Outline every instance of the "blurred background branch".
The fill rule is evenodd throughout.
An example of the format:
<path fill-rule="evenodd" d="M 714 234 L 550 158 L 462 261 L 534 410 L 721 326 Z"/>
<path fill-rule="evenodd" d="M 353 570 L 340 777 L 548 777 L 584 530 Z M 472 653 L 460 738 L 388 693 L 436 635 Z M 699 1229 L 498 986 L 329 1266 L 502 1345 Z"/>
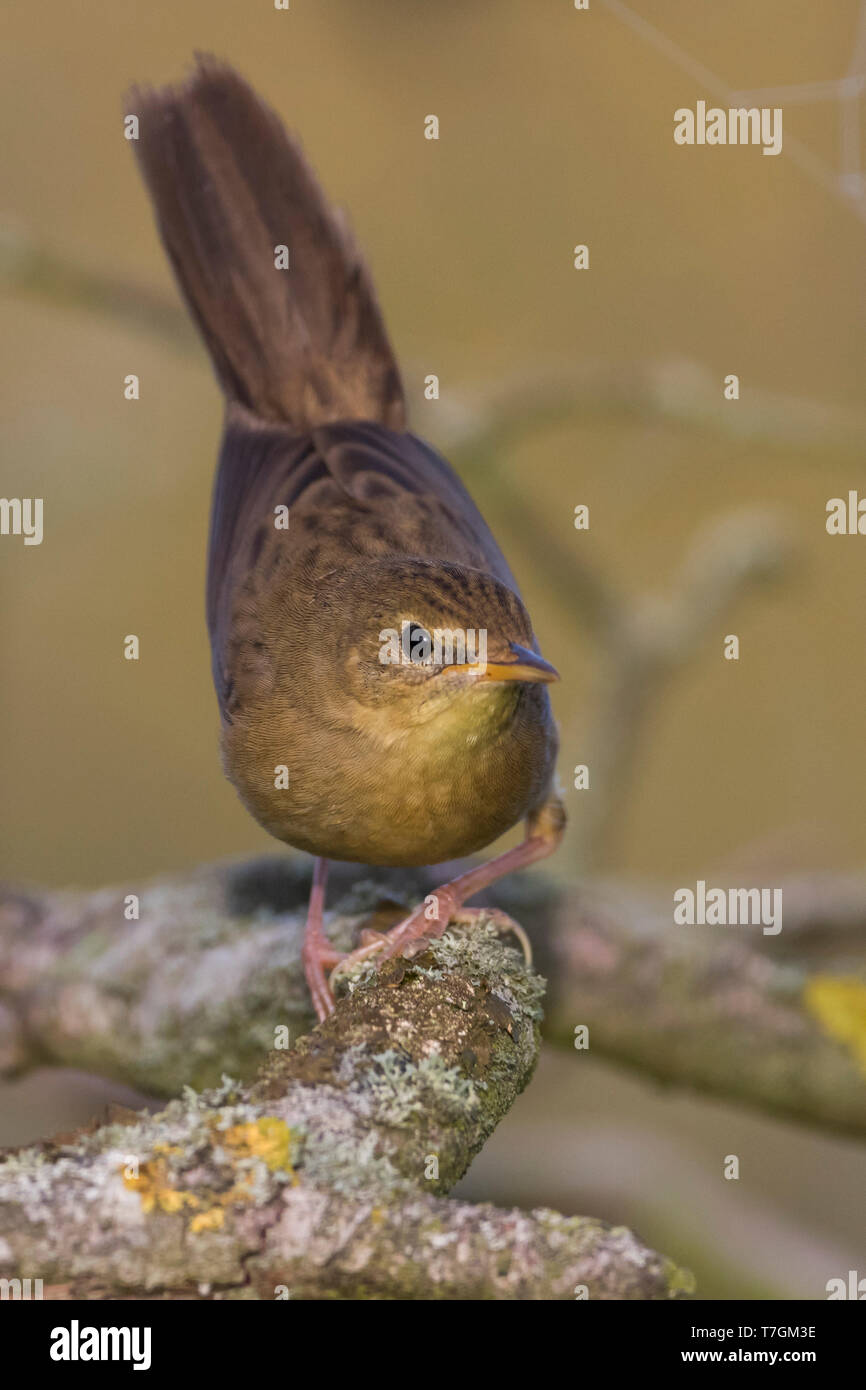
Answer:
<path fill-rule="evenodd" d="M 677 149 L 669 127 L 685 81 L 733 87 L 844 79 L 859 26 L 860 0 L 796 17 L 778 0 L 760 25 L 746 0 L 696 8 L 688 0 L 629 0 L 641 24 L 622 22 L 623 6 L 568 7 L 502 0 L 494 27 L 477 6 L 394 6 L 387 26 L 371 25 L 349 0 L 239 26 L 228 0 L 188 0 L 170 22 L 142 29 L 139 15 L 57 7 L 51 25 L 58 55 L 46 69 L 43 13 L 24 9 L 9 31 L 7 80 L 0 86 L 8 133 L 0 274 L 7 326 L 3 405 L 5 492 L 45 497 L 45 546 L 0 541 L 3 744 L 0 876 L 53 888 L 116 883 L 85 936 L 97 956 L 110 942 L 139 951 L 159 905 L 150 892 L 139 923 L 118 912 L 130 885 L 175 874 L 180 919 L 187 920 L 203 973 L 167 938 L 162 1000 L 105 960 L 105 990 L 85 984 L 85 960 L 70 954 L 60 1022 L 52 961 L 40 1014 L 36 957 L 19 936 L 22 990 L 0 1003 L 8 1064 L 25 1067 L 1 1086 L 0 1144 L 32 1139 L 91 1117 L 107 1100 L 144 1104 L 143 1095 L 72 1065 L 170 1086 L 184 1072 L 217 1078 L 221 1046 L 250 1070 L 270 1043 L 265 1023 L 250 1040 L 220 979 L 221 949 L 238 965 L 244 989 L 283 1006 L 296 1036 L 309 1026 L 293 965 L 278 945 L 297 906 L 268 897 L 192 907 L 182 919 L 190 866 L 273 850 L 221 781 L 201 613 L 207 501 L 219 428 L 217 390 L 187 324 L 136 179 L 119 98 L 130 79 L 176 80 L 196 47 L 227 53 L 298 129 L 329 190 L 349 208 L 379 285 L 411 394 L 413 427 L 451 458 L 482 506 L 519 577 L 544 646 L 564 677 L 553 696 L 563 735 L 562 774 L 586 762 L 592 791 L 569 789 L 567 840 L 552 866 L 571 900 L 579 973 L 549 956 L 548 1031 L 540 1072 L 463 1179 L 462 1196 L 501 1207 L 593 1211 L 697 1268 L 703 1297 L 823 1297 L 826 1279 L 856 1267 L 863 1250 L 862 1143 L 771 1117 L 771 1076 L 746 1074 L 749 1039 L 788 1037 L 780 1089 L 795 1111 L 822 1112 L 815 1094 L 797 1097 L 795 1039 L 817 1029 L 830 1073 L 858 1067 L 862 979 L 862 539 L 830 538 L 824 529 L 825 502 L 860 485 L 864 426 L 863 222 L 852 217 L 849 185 L 814 179 L 815 161 L 841 177 L 835 108 L 785 100 L 785 156 Z M 785 927 L 778 938 L 736 928 L 670 928 L 672 886 L 699 878 L 783 886 Z M 725 515 L 773 523 L 764 557 L 786 569 L 769 597 L 760 595 L 761 536 L 738 579 L 735 534 L 719 606 L 684 561 Z M 233 938 L 246 931 L 252 957 L 272 931 L 271 963 L 285 971 L 282 982 L 247 971 Z M 171 1036 L 173 996 L 184 993 L 204 1039 L 199 1052 Z M 384 887 L 404 902 L 418 885 L 372 881 L 366 906 L 343 879 L 345 917 L 374 910 Z M 443 139 L 425 143 L 414 92 L 438 93 Z M 535 879 L 536 903 L 510 906 L 541 948 L 546 880 Z M 754 1111 L 721 1101 L 732 1068 Z M 380 74 L 414 55 L 412 91 Z M 123 662 L 122 633 L 141 633 L 143 660 Z M 679 950 L 690 989 L 671 1014 Z M 141 401 L 122 399 L 123 374 L 140 374 Z M 722 639 L 740 633 L 742 659 L 724 661 Z M 670 1071 L 695 1091 L 644 1084 Z M 721 1159 L 737 1153 L 742 1179 L 725 1181 Z M 590 1027 L 588 1053 L 573 1050 L 572 1026 Z M 571 524 L 575 503 L 593 513 L 589 533 Z M 572 247 L 584 240 L 591 270 L 577 273 Z M 729 371 L 741 378 L 741 399 L 723 400 Z M 691 655 L 683 662 L 666 637 L 680 630 Z M 422 383 L 432 371 L 441 399 L 426 400 Z"/>
<path fill-rule="evenodd" d="M 695 424 L 738 439 L 763 439 L 801 453 L 820 453 L 828 448 L 858 450 L 866 430 L 866 414 L 804 397 L 783 395 L 754 385 L 734 412 L 721 400 L 716 377 L 701 364 L 689 360 L 643 361 L 634 359 L 626 363 L 585 362 L 536 368 L 479 390 L 451 393 L 436 403 L 439 443 L 472 470 L 492 471 L 498 487 L 507 486 L 496 460 L 520 439 L 591 414 L 613 412 L 638 418 L 648 416 Z M 34 297 L 56 307 L 109 318 L 156 338 L 177 351 L 199 357 L 206 371 L 205 357 L 176 291 L 165 292 L 98 268 L 34 235 L 25 225 L 7 216 L 0 219 L 0 284 L 9 292 Z M 421 405 L 421 364 L 414 363 L 406 371 L 408 393 Z M 546 545 L 536 552 L 543 562 Z"/>
<path fill-rule="evenodd" d="M 59 308 L 90 313 L 112 318 L 155 336 L 161 341 L 180 350 L 191 351 L 197 342 L 178 300 L 128 280 L 85 265 L 33 238 L 21 227 L 6 220 L 0 223 L 0 281 L 10 290 L 42 299 Z"/>
<path fill-rule="evenodd" d="M 574 1047 L 576 1027 L 589 1028 L 587 1049 L 671 1085 L 686 1086 L 838 1132 L 866 1135 L 866 876 L 782 879 L 785 928 L 770 950 L 758 927 L 677 927 L 657 888 L 626 888 L 612 881 L 557 882 L 538 874 L 502 884 L 490 901 L 527 924 L 547 980 L 545 1036 L 561 1046 Z M 313 1024 L 299 956 L 310 874 L 309 860 L 295 856 L 210 867 L 140 886 L 141 921 L 123 921 L 124 890 L 88 893 L 9 892 L 0 899 L 0 1054 L 9 1073 L 50 1062 L 121 1080 L 151 1094 L 176 1095 L 184 1085 L 213 1085 L 223 1072 L 248 1080 L 282 1027 L 293 1040 Z M 362 925 L 384 930 L 439 881 L 431 871 L 369 871 L 366 879 L 349 865 L 335 867 L 335 889 L 343 891 L 328 919 L 328 930 L 341 948 L 353 943 Z"/>

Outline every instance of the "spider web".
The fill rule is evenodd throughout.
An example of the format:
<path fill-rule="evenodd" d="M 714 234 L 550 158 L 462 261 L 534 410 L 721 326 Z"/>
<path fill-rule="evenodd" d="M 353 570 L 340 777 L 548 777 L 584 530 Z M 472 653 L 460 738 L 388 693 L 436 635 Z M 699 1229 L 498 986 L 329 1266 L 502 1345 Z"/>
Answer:
<path fill-rule="evenodd" d="M 837 104 L 839 120 L 839 161 L 835 168 L 800 141 L 785 134 L 784 151 L 813 181 L 838 198 L 866 224 L 866 174 L 863 169 L 861 139 L 861 102 L 866 91 L 866 0 L 860 0 L 853 51 L 845 74 L 840 78 L 744 91 L 736 89 L 695 59 L 654 25 L 639 15 L 621 0 L 601 0 L 602 4 L 648 43 L 726 105 L 761 104 L 799 104 L 829 102 Z"/>

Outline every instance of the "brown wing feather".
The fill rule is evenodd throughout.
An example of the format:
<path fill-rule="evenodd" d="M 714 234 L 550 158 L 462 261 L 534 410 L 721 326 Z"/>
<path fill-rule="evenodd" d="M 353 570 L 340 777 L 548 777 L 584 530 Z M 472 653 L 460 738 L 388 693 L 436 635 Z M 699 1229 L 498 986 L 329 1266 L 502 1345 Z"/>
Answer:
<path fill-rule="evenodd" d="M 256 586 L 271 581 L 266 547 L 277 557 L 285 540 L 288 558 L 281 583 L 314 587 L 320 574 L 333 568 L 335 554 L 344 565 L 363 555 L 413 556 L 468 566 L 490 573 L 518 594 L 518 586 L 489 528 L 462 483 L 444 459 L 417 437 L 365 422 L 324 426 L 302 436 L 280 425 L 263 424 L 235 405 L 229 411 L 213 493 L 208 561 L 207 614 L 212 648 L 214 680 L 224 714 L 229 707 L 229 645 L 238 637 L 238 597 L 244 594 L 252 603 Z M 289 507 L 289 531 L 277 534 L 273 525 L 276 506 Z M 311 563 L 309 537 L 322 539 L 317 563 Z M 303 554 L 304 567 L 292 559 Z"/>

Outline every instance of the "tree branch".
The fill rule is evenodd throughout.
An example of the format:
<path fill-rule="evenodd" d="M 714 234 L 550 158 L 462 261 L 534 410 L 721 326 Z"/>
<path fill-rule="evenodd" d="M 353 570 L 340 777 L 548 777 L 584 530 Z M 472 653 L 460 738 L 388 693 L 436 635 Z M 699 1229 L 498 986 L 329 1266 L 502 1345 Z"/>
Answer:
<path fill-rule="evenodd" d="M 106 1125 L 8 1155 L 0 1168 L 0 1275 L 41 1279 L 73 1298 L 165 1293 L 194 1297 L 296 1297 L 574 1298 L 576 1287 L 592 1298 L 669 1298 L 690 1288 L 689 1278 L 622 1229 L 542 1210 L 529 1214 L 437 1201 L 456 1181 L 530 1076 L 537 1055 L 540 982 L 486 920 L 444 937 L 412 961 L 389 961 L 378 974 L 365 970 L 332 1017 L 287 1050 L 273 1049 L 252 1087 L 227 1079 L 201 1096 L 189 1090 L 153 1117 L 125 1111 Z"/>
<path fill-rule="evenodd" d="M 627 890 L 612 883 L 593 884 L 562 894 L 553 911 L 553 923 L 540 964 L 551 976 L 545 1035 L 559 1045 L 575 1046 L 575 1027 L 588 1025 L 590 1052 L 624 1063 L 667 1083 L 674 1083 L 836 1131 L 866 1136 L 866 876 L 827 876 L 780 879 L 784 905 L 782 935 L 764 938 L 759 927 L 673 925 L 671 904 L 660 908 L 657 893 Z"/>
<path fill-rule="evenodd" d="M 559 884 L 538 873 L 504 882 L 489 900 L 529 925 L 541 968 L 548 977 L 546 1037 L 573 1047 L 575 1026 L 589 1026 L 591 1055 L 613 1058 L 654 1077 L 847 1133 L 866 1132 L 866 876 L 825 874 L 782 879 L 784 926 L 781 935 L 765 939 L 758 928 L 673 926 L 671 907 L 649 888 L 630 891 L 612 882 Z M 94 893 L 12 893 L 0 897 L 0 1052 L 10 1073 L 46 1062 L 74 1066 L 122 1080 L 151 1093 L 175 1096 L 184 1084 L 213 1086 L 224 1071 L 248 1080 L 278 1037 L 297 1039 L 313 1023 L 300 961 L 301 935 L 310 878 L 309 860 L 287 856 L 208 868 L 140 887 L 141 921 L 123 920 L 125 888 Z M 361 925 L 386 929 L 442 877 L 439 871 L 375 871 L 375 878 L 353 882 L 354 866 L 334 865 L 336 900 L 327 928 L 338 945 L 351 945 Z"/>

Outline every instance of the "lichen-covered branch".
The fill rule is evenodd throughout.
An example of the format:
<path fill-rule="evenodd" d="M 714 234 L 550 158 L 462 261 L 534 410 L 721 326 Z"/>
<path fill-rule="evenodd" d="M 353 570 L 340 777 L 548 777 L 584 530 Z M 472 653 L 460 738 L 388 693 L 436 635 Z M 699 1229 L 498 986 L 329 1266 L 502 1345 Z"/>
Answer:
<path fill-rule="evenodd" d="M 782 880 L 784 923 L 781 933 L 767 938 L 759 926 L 675 926 L 670 897 L 664 906 L 659 893 L 628 891 L 611 883 L 575 888 L 557 898 L 541 964 L 552 980 L 546 1003 L 546 1036 L 561 1045 L 575 1047 L 576 1028 L 587 1025 L 590 1054 L 612 1058 L 651 1076 L 840 1132 L 866 1136 L 866 877 L 823 875 Z"/>
<path fill-rule="evenodd" d="M 189 1090 L 154 1116 L 125 1111 L 103 1126 L 7 1155 L 0 1165 L 0 1277 L 38 1279 L 72 1297 L 152 1296 L 162 1292 L 198 1297 L 575 1298 L 669 1298 L 689 1288 L 688 1277 L 621 1228 L 544 1211 L 529 1214 L 437 1201 L 459 1177 L 529 1078 L 536 1059 L 542 983 L 484 919 L 444 937 L 410 962 L 391 961 L 377 974 L 365 970 L 332 1017 L 288 1049 L 273 1047 L 252 1086 L 228 1080 L 201 1095 Z"/>
<path fill-rule="evenodd" d="M 313 1024 L 300 955 L 309 870 L 302 860 L 288 859 L 281 865 L 266 860 L 260 867 L 223 865 L 147 884 L 128 884 L 90 894 L 9 892 L 0 895 L 0 1056 L 4 1070 L 13 1073 L 44 1062 L 74 1066 L 127 1082 L 153 1094 L 177 1095 L 184 1083 L 200 1087 L 216 1083 L 223 1072 L 249 1079 L 277 1037 L 293 1040 Z M 138 920 L 127 920 L 124 912 L 139 912 Z"/>
<path fill-rule="evenodd" d="M 580 1025 L 589 1027 L 589 1055 L 613 1058 L 657 1078 L 841 1131 L 866 1135 L 866 876 L 825 874 L 783 879 L 784 925 L 780 935 L 764 937 L 759 927 L 675 927 L 670 900 L 647 888 L 628 892 L 616 883 L 558 882 L 536 873 L 504 882 L 490 899 L 526 925 L 547 979 L 545 1036 L 571 1048 Z M 301 934 L 310 874 L 309 860 L 290 855 L 216 866 L 153 883 L 87 893 L 8 892 L 0 898 L 0 1051 L 9 1072 L 52 1061 L 124 1080 L 152 1094 L 177 1095 L 183 1085 L 213 1086 L 224 1071 L 247 1081 L 273 1046 L 306 1033 L 313 1023 L 300 963 Z M 433 871 L 361 871 L 335 864 L 328 929 L 339 946 L 353 942 L 361 925 L 385 928 L 436 883 Z M 140 920 L 125 921 L 123 902 L 130 891 L 138 893 Z"/>

